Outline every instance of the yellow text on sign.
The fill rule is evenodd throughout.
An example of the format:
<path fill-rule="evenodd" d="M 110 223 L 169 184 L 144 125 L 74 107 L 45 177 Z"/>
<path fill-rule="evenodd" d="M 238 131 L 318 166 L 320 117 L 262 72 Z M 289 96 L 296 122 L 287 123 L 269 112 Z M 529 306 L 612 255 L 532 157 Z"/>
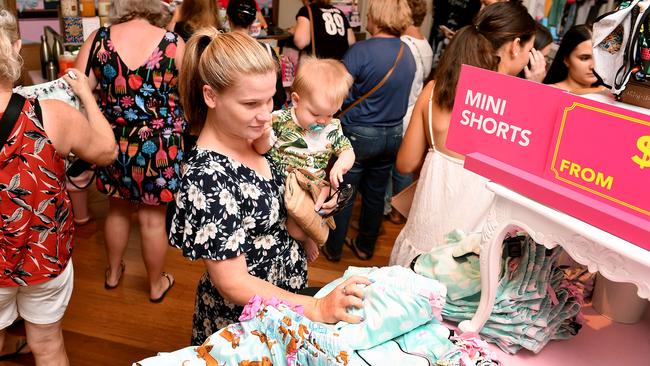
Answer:
<path fill-rule="evenodd" d="M 632 157 L 632 161 L 639 166 L 640 170 L 645 168 L 650 167 L 650 136 L 641 136 L 637 141 L 637 146 L 640 152 L 638 156 L 636 155 Z"/>
<path fill-rule="evenodd" d="M 602 172 L 598 172 L 591 168 L 587 167 L 580 166 L 580 165 L 562 158 L 560 166 L 560 173 L 568 170 L 568 174 L 582 180 L 587 183 L 591 183 L 606 189 L 610 191 L 614 181 L 614 177 L 610 176 L 606 176 Z"/>

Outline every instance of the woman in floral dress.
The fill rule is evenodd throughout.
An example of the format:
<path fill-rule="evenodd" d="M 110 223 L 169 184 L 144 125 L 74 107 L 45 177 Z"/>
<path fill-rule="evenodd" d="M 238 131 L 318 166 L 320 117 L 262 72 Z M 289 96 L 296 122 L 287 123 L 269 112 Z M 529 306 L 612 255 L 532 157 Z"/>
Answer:
<path fill-rule="evenodd" d="M 284 179 L 279 168 L 272 163 L 269 157 L 260 155 L 253 148 L 252 141 L 259 137 L 271 121 L 272 100 L 276 78 L 274 61 L 253 38 L 237 32 L 220 34 L 214 29 L 205 29 L 197 33 L 189 40 L 180 81 L 181 98 L 191 125 L 199 134 L 197 145 L 188 155 L 176 203 L 177 207 L 171 227 L 170 243 L 181 249 L 187 258 L 203 260 L 207 270 L 200 280 L 197 288 L 192 337 L 192 345 L 201 344 L 208 336 L 228 324 L 237 322 L 243 307 L 255 294 L 267 299 L 273 297 L 304 306 L 306 316 L 315 321 L 334 322 L 340 320 L 359 322 L 359 317 L 346 314 L 345 307 L 360 307 L 362 294 L 356 283 L 370 283 L 363 277 L 350 278 L 328 296 L 319 300 L 294 293 L 307 285 L 307 268 L 304 250 L 286 231 L 286 211 L 283 200 Z M 336 204 L 334 199 L 322 205 L 328 213 Z"/>
<path fill-rule="evenodd" d="M 80 51 L 76 66 L 80 69 L 90 68 L 89 82 L 92 89 L 99 84 L 100 94 L 98 105 L 112 126 L 120 150 L 116 162 L 105 169 L 98 170 L 97 189 L 110 197 L 110 204 L 105 226 L 108 267 L 105 274 L 105 289 L 113 289 L 118 285 L 125 268 L 122 258 L 128 242 L 131 213 L 137 212 L 140 225 L 143 258 L 147 270 L 151 302 L 159 302 L 174 283 L 173 277 L 163 271 L 168 242 L 164 226 L 167 203 L 171 202 L 178 187 L 181 160 L 183 156 L 183 135 L 186 125 L 178 99 L 177 80 L 185 43 L 175 34 L 163 29 L 170 17 L 163 4 L 157 1 L 117 0 L 112 2 L 111 13 L 112 27 L 103 27 L 91 35 Z"/>

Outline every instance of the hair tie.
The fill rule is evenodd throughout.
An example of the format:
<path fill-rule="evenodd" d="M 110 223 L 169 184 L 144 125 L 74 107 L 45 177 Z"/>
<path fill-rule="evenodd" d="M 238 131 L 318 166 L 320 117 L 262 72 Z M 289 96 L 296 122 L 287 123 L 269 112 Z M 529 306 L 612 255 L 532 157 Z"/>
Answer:
<path fill-rule="evenodd" d="M 481 33 L 478 25 L 475 25 L 474 27 L 476 31 L 476 32 L 480 34 Z"/>
<path fill-rule="evenodd" d="M 198 56 L 200 57 L 209 44 L 211 43 L 212 39 L 211 37 L 207 35 L 202 35 L 198 42 L 197 49 L 198 47 Z"/>

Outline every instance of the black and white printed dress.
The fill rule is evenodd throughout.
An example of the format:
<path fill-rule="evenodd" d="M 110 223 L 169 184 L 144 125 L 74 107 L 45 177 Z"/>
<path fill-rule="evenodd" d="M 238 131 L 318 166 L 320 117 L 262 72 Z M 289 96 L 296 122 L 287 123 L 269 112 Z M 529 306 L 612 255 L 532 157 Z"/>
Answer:
<path fill-rule="evenodd" d="M 182 250 L 183 255 L 193 260 L 199 259 L 224 260 L 245 254 L 249 274 L 289 291 L 295 292 L 307 285 L 307 271 L 306 258 L 301 245 L 290 237 L 285 227 L 286 211 L 283 200 L 284 180 L 277 167 L 268 159 L 273 179 L 267 179 L 259 175 L 253 170 L 225 156 L 213 151 L 196 148 L 189 154 L 176 201 L 177 206 L 170 232 L 170 244 Z M 208 336 L 229 324 L 237 322 L 243 308 L 227 302 L 212 284 L 206 271 L 201 278 L 197 287 L 192 336 L 192 345 L 201 345 Z"/>

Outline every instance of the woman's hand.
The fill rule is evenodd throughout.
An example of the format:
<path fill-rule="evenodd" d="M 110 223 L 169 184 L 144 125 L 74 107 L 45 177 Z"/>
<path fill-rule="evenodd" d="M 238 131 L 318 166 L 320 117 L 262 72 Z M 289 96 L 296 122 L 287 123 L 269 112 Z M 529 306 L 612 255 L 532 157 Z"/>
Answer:
<path fill-rule="evenodd" d="M 70 85 L 72 89 L 79 98 L 85 103 L 86 99 L 84 98 L 93 98 L 92 93 L 90 89 L 87 76 L 83 73 L 76 69 L 71 68 L 66 71 L 63 77 L 66 82 Z"/>
<path fill-rule="evenodd" d="M 316 299 L 316 316 L 318 321 L 329 323 L 335 323 L 339 321 L 344 321 L 350 323 L 358 323 L 365 320 L 359 316 L 349 314 L 346 310 L 348 307 L 363 308 L 363 290 L 357 285 L 370 285 L 371 281 L 368 278 L 360 276 L 352 276 L 344 281 L 340 284 L 326 296 L 322 298 Z"/>
<path fill-rule="evenodd" d="M 453 38 L 456 32 L 456 31 L 453 30 L 443 25 L 439 26 L 439 28 L 442 33 L 445 37 L 446 38 L 450 40 Z"/>
<path fill-rule="evenodd" d="M 529 80 L 541 83 L 546 75 L 546 63 L 545 58 L 541 51 L 537 50 L 533 48 L 530 52 L 529 61 L 530 68 L 527 64 L 524 69 L 525 78 Z"/>

